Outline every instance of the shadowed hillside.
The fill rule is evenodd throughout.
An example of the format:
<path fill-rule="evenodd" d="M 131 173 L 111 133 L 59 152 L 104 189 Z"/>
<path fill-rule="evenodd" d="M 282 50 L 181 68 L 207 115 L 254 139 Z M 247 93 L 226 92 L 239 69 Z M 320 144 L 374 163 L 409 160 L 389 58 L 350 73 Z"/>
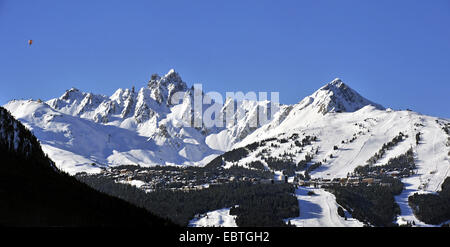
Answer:
<path fill-rule="evenodd" d="M 149 226 L 156 227 L 174 225 L 170 222 L 153 215 L 144 209 L 140 208 L 121 200 L 96 191 L 72 177 L 56 169 L 53 162 L 44 154 L 35 136 L 20 123 L 11 116 L 8 111 L 0 106 L 0 196 L 2 203 L 0 203 L 0 225 L 7 226 Z"/>

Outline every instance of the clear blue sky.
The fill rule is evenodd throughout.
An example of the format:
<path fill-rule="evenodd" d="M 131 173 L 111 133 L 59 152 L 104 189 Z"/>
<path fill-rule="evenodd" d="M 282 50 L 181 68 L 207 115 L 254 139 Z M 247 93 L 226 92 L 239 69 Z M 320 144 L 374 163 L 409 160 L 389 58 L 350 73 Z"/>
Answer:
<path fill-rule="evenodd" d="M 388 0 L 323 1 L 317 0 L 299 1 L 218 1 L 214 0 L 146 1 L 92 1 L 0 0 L 0 105 L 14 98 L 48 99 L 58 97 L 71 87 L 100 94 L 110 95 L 119 87 L 144 86 L 152 73 L 164 74 L 171 68 L 175 69 L 189 85 L 201 82 L 206 91 L 280 91 L 280 103 L 296 103 L 326 83 L 338 77 L 370 100 L 395 109 L 410 108 L 421 113 L 450 118 L 450 1 L 446 0 Z M 33 47 L 27 47 L 27 39 L 34 39 Z"/>

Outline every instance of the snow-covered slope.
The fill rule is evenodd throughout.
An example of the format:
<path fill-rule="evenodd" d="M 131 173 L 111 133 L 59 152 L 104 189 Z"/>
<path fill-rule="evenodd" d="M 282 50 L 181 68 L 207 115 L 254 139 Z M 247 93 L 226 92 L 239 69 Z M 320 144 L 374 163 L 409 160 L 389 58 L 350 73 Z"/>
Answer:
<path fill-rule="evenodd" d="M 146 165 L 159 164 L 184 164 L 188 162 L 194 162 L 203 159 L 203 155 L 214 154 L 214 150 L 210 149 L 203 141 L 204 137 L 197 131 L 191 128 L 175 130 L 171 130 L 177 134 L 173 136 L 160 125 L 151 130 L 150 122 L 138 127 L 138 131 L 111 124 L 100 124 L 90 120 L 66 114 L 55 110 L 47 104 L 34 101 L 11 101 L 6 106 L 16 118 L 20 119 L 39 139 L 45 152 L 56 161 L 59 168 L 72 174 L 83 171 L 90 172 L 95 172 L 99 171 L 98 165 L 109 165 L 132 164 Z M 149 131 L 149 136 L 142 135 L 144 131 Z"/>
<path fill-rule="evenodd" d="M 224 209 L 213 210 L 215 211 L 208 212 L 200 216 L 195 218 L 190 221 L 188 226 L 191 227 L 237 227 L 236 220 L 236 216 L 230 215 L 230 208 L 222 208 Z"/>
<path fill-rule="evenodd" d="M 296 218 L 285 219 L 286 222 L 290 221 L 292 225 L 299 227 L 360 227 L 364 225 L 363 223 L 351 217 L 350 213 L 345 212 L 347 219 L 344 218 L 338 215 L 337 210 L 339 206 L 337 203 L 334 195 L 322 189 L 306 188 L 300 188 L 296 190 L 296 195 L 299 201 L 300 216 Z M 308 191 L 315 194 L 308 195 Z"/>
<path fill-rule="evenodd" d="M 317 116 L 313 119 L 307 119 L 297 118 L 293 109 L 287 118 L 277 126 L 267 131 L 265 125 L 234 146 L 241 147 L 262 140 L 273 137 L 279 138 L 290 136 L 296 133 L 304 136 L 308 135 L 317 137 L 318 141 L 313 143 L 311 150 L 319 150 L 312 161 L 322 162 L 322 166 L 312 172 L 312 177 L 333 178 L 346 177 L 347 173 L 351 173 L 358 165 L 365 165 L 367 160 L 377 152 L 383 145 L 391 140 L 401 132 L 409 136 L 406 139 L 387 152 L 383 158 L 377 161 L 377 164 L 385 164 L 389 159 L 404 153 L 412 147 L 415 152 L 418 171 L 421 175 L 415 183 L 422 188 L 432 191 L 437 191 L 443 181 L 449 174 L 450 169 L 448 151 L 449 153 L 448 137 L 442 128 L 449 120 L 426 116 L 409 111 L 379 110 L 372 106 L 367 106 L 357 111 L 348 113 L 328 113 L 322 116 Z M 272 153 L 292 152 L 295 148 L 288 142 L 274 149 Z M 415 135 L 420 132 L 422 141 L 416 144 Z"/>

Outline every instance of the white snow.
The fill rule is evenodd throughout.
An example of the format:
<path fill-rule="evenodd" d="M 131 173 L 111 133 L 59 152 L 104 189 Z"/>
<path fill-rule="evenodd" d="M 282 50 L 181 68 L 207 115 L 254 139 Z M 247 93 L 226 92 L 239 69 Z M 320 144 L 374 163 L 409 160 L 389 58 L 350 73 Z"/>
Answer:
<path fill-rule="evenodd" d="M 208 212 L 200 217 L 199 218 L 195 218 L 190 221 L 188 226 L 191 227 L 237 227 L 236 222 L 235 223 L 236 216 L 230 215 L 230 208 L 222 208 L 224 209 L 220 209 Z"/>
<path fill-rule="evenodd" d="M 55 162 L 58 169 L 63 170 L 69 174 L 73 175 L 77 173 L 84 172 L 92 174 L 93 173 L 97 173 L 101 172 L 101 168 L 92 165 L 93 161 L 85 158 L 85 157 L 78 155 L 68 151 L 45 144 L 42 144 L 42 150 L 50 157 L 55 161 L 56 160 L 59 162 Z"/>
<path fill-rule="evenodd" d="M 322 189 L 316 188 L 311 188 L 299 187 L 296 191 L 296 196 L 299 201 L 300 215 L 296 218 L 285 219 L 286 224 L 289 220 L 292 225 L 299 227 L 360 227 L 364 224 L 353 218 L 347 213 L 347 220 L 344 218 L 338 215 L 337 210 L 338 206 L 334 195 Z M 315 195 L 308 195 L 308 192 L 313 192 Z"/>
<path fill-rule="evenodd" d="M 143 181 L 139 180 L 121 180 L 119 181 L 120 183 L 129 184 L 138 188 L 142 187 L 140 186 L 147 184 Z"/>

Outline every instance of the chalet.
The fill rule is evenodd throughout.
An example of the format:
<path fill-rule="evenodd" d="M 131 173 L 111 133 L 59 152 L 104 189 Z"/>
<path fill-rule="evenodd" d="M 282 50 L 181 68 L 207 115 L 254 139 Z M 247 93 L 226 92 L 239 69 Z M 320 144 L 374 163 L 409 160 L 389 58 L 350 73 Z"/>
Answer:
<path fill-rule="evenodd" d="M 364 178 L 363 180 L 362 178 L 362 183 L 366 183 L 369 184 L 369 185 L 374 183 L 374 178 Z"/>
<path fill-rule="evenodd" d="M 396 177 L 400 175 L 400 172 L 398 171 L 391 171 L 393 172 L 389 172 L 388 174 L 393 177 Z"/>
<path fill-rule="evenodd" d="M 351 177 L 349 178 L 348 178 L 347 182 L 349 183 L 353 183 L 358 182 L 359 184 L 360 180 L 359 177 Z"/>

